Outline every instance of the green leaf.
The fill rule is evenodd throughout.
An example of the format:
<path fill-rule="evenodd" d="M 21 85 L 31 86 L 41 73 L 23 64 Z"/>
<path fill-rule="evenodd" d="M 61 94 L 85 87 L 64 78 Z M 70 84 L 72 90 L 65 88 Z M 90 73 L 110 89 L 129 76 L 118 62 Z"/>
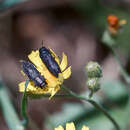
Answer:
<path fill-rule="evenodd" d="M 0 103 L 3 115 L 8 126 L 10 130 L 24 130 L 24 128 L 21 123 L 17 115 L 14 107 L 13 106 L 9 96 L 7 95 L 9 95 L 4 84 L 0 81 Z"/>

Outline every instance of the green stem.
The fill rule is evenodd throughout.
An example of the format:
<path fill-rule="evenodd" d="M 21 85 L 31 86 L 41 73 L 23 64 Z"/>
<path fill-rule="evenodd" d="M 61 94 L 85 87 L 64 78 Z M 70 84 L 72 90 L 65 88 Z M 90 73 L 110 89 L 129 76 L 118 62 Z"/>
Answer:
<path fill-rule="evenodd" d="M 130 85 L 130 78 L 128 74 L 124 68 L 123 67 L 120 61 L 120 60 L 116 54 L 114 49 L 111 47 L 110 47 L 112 54 L 114 58 L 118 64 L 120 68 L 121 73 L 127 83 Z"/>
<path fill-rule="evenodd" d="M 66 97 L 69 98 L 74 97 L 85 101 L 88 102 L 94 106 L 94 107 L 103 112 L 106 117 L 112 122 L 116 129 L 116 130 L 120 130 L 120 128 L 116 121 L 112 118 L 114 117 L 110 117 L 112 116 L 102 107 L 93 100 L 89 99 L 87 99 L 87 98 L 80 95 L 78 95 L 72 91 L 67 88 L 63 86 L 62 85 L 62 89 L 68 93 L 68 94 L 63 95 L 65 94 L 59 94 L 54 96 L 54 98 Z M 36 97 L 45 97 L 46 98 L 51 96 L 47 94 L 45 95 L 36 95 Z"/>
<path fill-rule="evenodd" d="M 106 32 L 108 31 L 105 31 L 102 39 L 103 43 L 105 43 L 109 48 L 110 49 L 115 60 L 118 64 L 119 65 L 121 74 L 128 85 L 129 86 L 130 86 L 130 76 L 129 75 L 122 65 L 122 63 L 121 63 L 119 58 L 118 57 L 115 52 L 115 49 L 113 45 L 114 45 L 118 44 L 116 42 L 116 38 L 114 38 L 108 33 Z M 126 88 L 128 92 L 129 99 L 128 106 L 129 108 L 130 100 L 130 87 L 127 87 Z M 128 112 L 126 117 L 130 117 L 129 116 Z M 129 121 L 128 119 L 127 121 Z"/>
<path fill-rule="evenodd" d="M 92 89 L 89 94 L 89 98 L 93 98 L 92 97 L 94 93 Z"/>
<path fill-rule="evenodd" d="M 6 86 L 3 84 L 1 80 L 0 81 L 0 103 L 2 111 L 3 114 L 6 122 L 10 130 L 24 130 L 24 128 L 21 124 L 21 121 L 19 119 L 17 114 L 16 113 L 15 108 L 14 108 L 10 99 L 8 95 L 9 95 L 7 89 L 6 91 Z"/>
<path fill-rule="evenodd" d="M 120 61 L 120 60 L 116 54 L 114 49 L 112 47 L 110 48 L 112 53 L 115 60 L 118 64 L 120 68 L 121 73 L 125 80 L 128 85 L 129 86 L 130 86 L 130 76 L 129 75 L 122 65 Z M 128 88 L 126 88 L 128 92 L 129 100 L 127 105 L 129 108 L 130 102 L 130 87 L 126 87 Z M 126 116 L 126 120 L 127 118 L 128 119 L 130 115 L 127 113 Z M 129 124 L 129 120 L 127 120 L 126 123 L 127 124 Z"/>
<path fill-rule="evenodd" d="M 89 99 L 88 99 L 85 97 L 78 95 L 67 88 L 63 86 L 62 85 L 62 89 L 66 91 L 67 93 L 73 97 L 83 100 L 90 103 L 92 105 L 99 110 L 104 113 L 105 116 L 112 122 L 116 129 L 116 130 L 120 130 L 120 127 L 119 126 L 112 116 L 102 107 L 93 100 Z"/>
<path fill-rule="evenodd" d="M 25 84 L 25 88 L 24 93 L 22 100 L 22 108 L 21 106 L 22 110 L 21 113 L 24 119 L 22 123 L 26 128 L 28 123 L 27 109 L 27 96 L 26 91 L 29 81 L 28 79 Z"/>
<path fill-rule="evenodd" d="M 50 96 L 50 94 L 38 94 L 34 95 L 30 95 L 28 96 L 32 99 L 38 99 L 42 97 L 47 98 L 51 97 Z M 66 97 L 73 97 L 71 95 L 67 94 L 57 94 L 53 97 L 58 98 L 63 97 L 61 98 Z"/>
<path fill-rule="evenodd" d="M 87 99 L 87 98 L 80 95 L 78 95 L 72 91 L 67 88 L 63 86 L 62 85 L 62 89 L 68 93 L 69 94 L 63 95 L 55 95 L 55 97 L 74 97 L 85 101 L 88 102 L 96 108 L 102 112 L 103 112 L 106 117 L 112 122 L 116 129 L 116 130 L 120 130 L 120 127 L 119 126 L 112 116 L 102 107 L 93 100 L 89 99 Z M 26 111 L 27 103 L 27 99 L 26 90 L 28 83 L 28 81 L 26 81 L 25 86 L 25 90 L 24 95 L 22 101 L 22 114 L 24 118 L 25 123 L 27 126 L 28 119 Z M 42 97 L 48 97 L 51 95 L 42 95 Z"/>

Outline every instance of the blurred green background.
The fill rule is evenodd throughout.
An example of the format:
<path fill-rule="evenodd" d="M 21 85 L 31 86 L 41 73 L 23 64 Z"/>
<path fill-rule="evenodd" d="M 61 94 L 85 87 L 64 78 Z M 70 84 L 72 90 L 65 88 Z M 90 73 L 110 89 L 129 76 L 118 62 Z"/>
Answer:
<path fill-rule="evenodd" d="M 18 92 L 18 83 L 25 80 L 20 71 L 21 67 L 19 62 L 22 58 L 27 60 L 27 55 L 33 50 L 35 50 L 41 47 L 41 41 L 43 40 L 45 46 L 51 48 L 60 56 L 63 51 L 67 54 L 69 63 L 72 67 L 72 74 L 71 78 L 65 81 L 65 85 L 69 88 L 78 93 L 81 93 L 87 96 L 89 91 L 86 85 L 87 76 L 85 70 L 85 65 L 91 60 L 99 62 L 103 69 L 103 77 L 101 81 L 101 90 L 95 94 L 93 98 L 103 106 L 117 121 L 120 125 L 122 130 L 130 130 L 130 122 L 129 118 L 130 114 L 130 104 L 128 98 L 129 93 L 128 89 L 129 87 L 121 75 L 119 66 L 116 62 L 107 46 L 101 42 L 103 33 L 107 27 L 107 17 L 109 14 L 113 14 L 117 16 L 121 19 L 126 19 L 127 23 L 122 30 L 122 31 L 118 36 L 116 42 L 118 47 L 116 51 L 117 55 L 120 59 L 123 66 L 124 66 L 128 73 L 130 72 L 130 63 L 129 59 L 130 45 L 130 22 L 130 1 L 126 0 L 63 0 L 65 1 L 55 0 L 51 1 L 45 0 L 1 0 L 0 3 L 0 66 L 0 73 L 2 78 L 2 82 L 0 92 L 0 101 L 1 105 L 0 110 L 0 129 L 2 130 L 15 129 L 10 127 L 10 119 L 8 122 L 8 118 L 12 118 L 12 115 L 7 115 L 6 110 L 7 106 L 3 106 L 5 102 L 8 101 L 12 103 L 11 109 L 9 106 L 9 114 L 14 110 L 13 113 L 19 121 L 14 123 L 19 124 L 21 119 L 21 100 L 22 94 Z M 76 99 L 65 99 L 67 98 L 60 99 L 54 98 L 51 100 L 41 98 L 37 100 L 29 100 L 28 107 L 28 112 L 33 122 L 35 122 L 38 127 L 37 129 L 44 130 L 52 130 L 60 124 L 65 126 L 65 123 L 72 121 L 76 124 L 77 130 L 80 130 L 83 124 L 87 125 L 92 130 L 113 130 L 113 126 L 109 120 L 100 112 L 90 105 Z M 9 95 L 8 99 L 4 102 L 4 96 Z M 3 88 L 6 88 L 5 93 L 2 97 Z M 31 128 L 26 128 L 30 130 Z"/>

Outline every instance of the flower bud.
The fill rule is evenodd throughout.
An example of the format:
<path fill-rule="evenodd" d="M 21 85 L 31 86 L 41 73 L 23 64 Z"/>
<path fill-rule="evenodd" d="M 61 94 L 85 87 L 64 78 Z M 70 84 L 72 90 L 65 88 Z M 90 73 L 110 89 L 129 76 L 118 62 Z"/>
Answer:
<path fill-rule="evenodd" d="M 127 23 L 127 20 L 125 19 L 120 20 L 117 16 L 113 15 L 109 15 L 107 18 L 108 26 L 108 30 L 111 35 L 117 35 L 120 31 L 123 26 Z"/>
<path fill-rule="evenodd" d="M 91 61 L 87 64 L 86 69 L 86 70 L 88 74 L 88 78 L 98 78 L 102 77 L 102 70 L 100 65 L 96 62 L 93 62 Z"/>
<path fill-rule="evenodd" d="M 100 88 L 99 78 L 89 78 L 87 81 L 87 85 L 90 91 L 91 90 L 93 92 L 97 92 Z"/>

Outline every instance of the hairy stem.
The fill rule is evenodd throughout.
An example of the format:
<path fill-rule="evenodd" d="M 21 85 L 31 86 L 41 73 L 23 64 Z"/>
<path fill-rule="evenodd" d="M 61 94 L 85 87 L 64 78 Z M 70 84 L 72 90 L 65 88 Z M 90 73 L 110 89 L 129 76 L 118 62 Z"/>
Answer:
<path fill-rule="evenodd" d="M 104 113 L 105 116 L 112 122 L 116 129 L 116 130 L 120 130 L 120 128 L 118 124 L 112 116 L 102 107 L 93 100 L 91 99 L 87 99 L 86 97 L 78 95 L 70 90 L 64 86 L 62 86 L 62 89 L 66 91 L 67 93 L 73 97 L 83 100 L 90 103 L 92 105 L 99 110 Z"/>
<path fill-rule="evenodd" d="M 111 47 L 110 47 L 112 54 L 115 60 L 118 64 L 120 68 L 121 73 L 128 85 L 130 85 L 130 77 L 127 72 L 123 67 L 120 61 L 120 60 L 116 54 L 114 49 Z"/>

